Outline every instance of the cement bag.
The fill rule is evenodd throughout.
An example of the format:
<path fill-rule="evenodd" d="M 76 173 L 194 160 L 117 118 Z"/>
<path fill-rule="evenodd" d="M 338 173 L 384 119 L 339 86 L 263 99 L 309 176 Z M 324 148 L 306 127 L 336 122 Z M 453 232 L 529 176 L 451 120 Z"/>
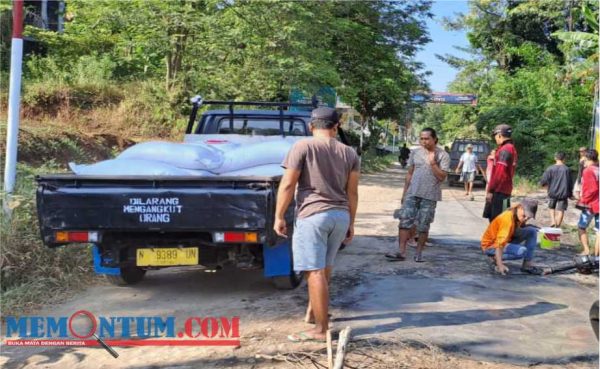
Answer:
<path fill-rule="evenodd" d="M 280 164 L 269 164 L 267 165 L 263 165 L 229 172 L 223 173 L 222 172 L 221 176 L 265 176 L 269 177 L 274 176 L 283 175 L 285 169 L 281 167 Z"/>
<path fill-rule="evenodd" d="M 248 168 L 270 164 L 280 164 L 284 159 L 292 144 L 284 140 L 264 142 L 253 144 L 245 144 L 236 149 L 225 152 L 223 156 L 224 160 L 221 166 L 211 171 L 219 174 L 229 172 L 236 171 Z"/>
<path fill-rule="evenodd" d="M 137 144 L 127 149 L 116 158 L 119 159 L 135 159 L 157 161 L 169 164 L 176 167 L 190 169 L 210 170 L 219 167 L 223 161 L 222 152 L 208 145 L 196 144 L 189 144 L 154 141 Z"/>
<path fill-rule="evenodd" d="M 163 163 L 155 161 L 130 159 L 112 159 L 89 165 L 78 165 L 74 163 L 69 163 L 69 167 L 75 174 L 82 175 L 105 175 L 110 176 L 114 175 L 125 176 L 131 175 L 160 176 L 187 176 L 191 175 L 189 170 L 179 168 Z M 210 174 L 209 172 L 199 171 L 194 172 L 201 172 Z"/>

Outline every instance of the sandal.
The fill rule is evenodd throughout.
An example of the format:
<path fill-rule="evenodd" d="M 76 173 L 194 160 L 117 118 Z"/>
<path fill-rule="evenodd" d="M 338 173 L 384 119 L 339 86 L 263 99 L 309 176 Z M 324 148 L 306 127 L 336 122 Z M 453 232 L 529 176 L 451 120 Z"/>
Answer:
<path fill-rule="evenodd" d="M 307 332 L 300 332 L 298 333 L 292 334 L 287 336 L 287 339 L 292 342 L 325 342 L 327 338 L 318 338 L 314 336 L 307 334 Z"/>
<path fill-rule="evenodd" d="M 414 256 L 414 261 L 418 263 L 420 263 L 425 262 L 425 261 L 422 256 L 421 254 L 418 254 Z"/>
<path fill-rule="evenodd" d="M 386 255 L 384 256 L 391 262 L 400 261 L 404 261 L 406 258 L 399 253 L 391 254 L 393 253 L 384 254 Z"/>

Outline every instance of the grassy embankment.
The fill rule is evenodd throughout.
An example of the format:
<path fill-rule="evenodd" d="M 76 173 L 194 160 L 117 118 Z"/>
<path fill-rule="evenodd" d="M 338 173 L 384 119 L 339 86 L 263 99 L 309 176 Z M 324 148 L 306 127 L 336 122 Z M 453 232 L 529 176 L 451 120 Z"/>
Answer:
<path fill-rule="evenodd" d="M 73 245 L 50 250 L 42 244 L 39 233 L 35 207 L 36 174 L 66 172 L 68 162 L 89 163 L 110 158 L 138 140 L 145 140 L 158 137 L 175 139 L 185 124 L 185 119 L 169 112 L 171 101 L 150 83 L 132 83 L 120 86 L 111 85 L 108 81 L 87 82 L 67 85 L 58 80 L 43 81 L 24 83 L 16 187 L 10 201 L 5 204 L 13 210 L 10 219 L 0 211 L 0 249 L 1 307 L 3 316 L 27 313 L 46 303 L 55 301 L 82 288 L 96 278 L 92 271 L 90 247 L 86 245 Z M 0 119 L 0 137 L 6 137 L 6 117 L 5 112 Z M 0 97 L 0 104 L 6 108 L 6 95 Z M 0 151 L 5 152 L 5 143 L 3 139 L 0 143 Z"/>

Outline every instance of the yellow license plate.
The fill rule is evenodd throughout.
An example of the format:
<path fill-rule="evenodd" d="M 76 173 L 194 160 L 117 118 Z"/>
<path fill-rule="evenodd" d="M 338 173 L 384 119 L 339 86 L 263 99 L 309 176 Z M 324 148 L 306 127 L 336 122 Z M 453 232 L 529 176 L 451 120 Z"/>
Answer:
<path fill-rule="evenodd" d="M 147 248 L 137 249 L 136 266 L 168 266 L 191 265 L 197 265 L 199 262 L 198 248 L 190 247 L 192 248 L 153 248 L 155 249 Z"/>

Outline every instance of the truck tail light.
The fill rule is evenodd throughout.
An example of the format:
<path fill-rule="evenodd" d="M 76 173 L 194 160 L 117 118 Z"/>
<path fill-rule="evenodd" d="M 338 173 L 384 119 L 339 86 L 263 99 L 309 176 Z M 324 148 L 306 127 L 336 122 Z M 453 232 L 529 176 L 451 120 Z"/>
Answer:
<path fill-rule="evenodd" d="M 215 242 L 228 243 L 258 243 L 258 232 L 216 232 L 212 235 Z"/>
<path fill-rule="evenodd" d="M 55 241 L 63 243 L 72 242 L 84 243 L 91 242 L 99 242 L 99 237 L 98 232 L 92 231 L 56 231 L 55 234 Z"/>

